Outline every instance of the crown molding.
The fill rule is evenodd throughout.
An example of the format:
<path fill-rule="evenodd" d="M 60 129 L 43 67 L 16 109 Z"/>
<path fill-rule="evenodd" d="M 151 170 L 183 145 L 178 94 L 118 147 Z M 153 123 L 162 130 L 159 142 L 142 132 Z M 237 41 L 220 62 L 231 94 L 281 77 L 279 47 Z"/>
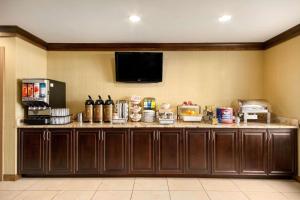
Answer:
<path fill-rule="evenodd" d="M 0 25 L 0 37 L 18 37 L 41 48 L 46 50 L 47 48 L 47 42 L 27 31 L 17 26 L 11 25 Z"/>
<path fill-rule="evenodd" d="M 272 38 L 264 42 L 264 49 L 268 49 L 277 45 L 293 38 L 300 35 L 300 24 L 297 25 L 287 30 Z"/>
<path fill-rule="evenodd" d="M 50 51 L 215 51 L 219 50 L 223 51 L 232 50 L 263 50 L 263 43 L 48 43 L 47 49 Z"/>
<path fill-rule="evenodd" d="M 295 26 L 264 42 L 254 42 L 232 43 L 48 43 L 42 39 L 23 29 L 17 26 L 11 25 L 0 25 L 0 37 L 18 37 L 23 39 L 43 49 L 50 51 L 229 51 L 252 50 L 265 50 L 270 48 L 295 37 L 300 35 L 300 24 Z"/>

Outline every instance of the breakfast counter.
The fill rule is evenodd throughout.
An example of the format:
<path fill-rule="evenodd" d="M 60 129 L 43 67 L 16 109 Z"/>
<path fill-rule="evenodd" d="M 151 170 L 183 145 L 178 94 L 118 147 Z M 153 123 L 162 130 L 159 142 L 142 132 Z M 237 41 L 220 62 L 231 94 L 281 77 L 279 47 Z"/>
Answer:
<path fill-rule="evenodd" d="M 265 129 L 295 129 L 299 128 L 295 125 L 288 125 L 277 123 L 269 123 L 271 124 L 264 123 L 260 123 L 252 122 L 245 124 L 242 121 L 239 125 L 234 123 L 235 124 L 221 124 L 213 125 L 208 123 L 190 122 L 186 122 L 178 121 L 171 125 L 162 125 L 157 122 L 152 123 L 138 122 L 129 122 L 125 124 L 98 123 L 84 123 L 74 122 L 69 124 L 63 125 L 27 125 L 22 123 L 18 125 L 18 128 L 226 128 L 230 128 L 253 129 L 262 128 Z"/>
<path fill-rule="evenodd" d="M 296 157 L 297 153 L 297 126 L 272 123 L 224 124 L 213 125 L 204 123 L 191 123 L 179 121 L 172 125 L 161 125 L 157 123 L 129 122 L 125 124 L 93 123 L 81 123 L 75 122 L 65 125 L 31 125 L 19 124 L 18 129 L 18 174 L 25 176 L 154 176 L 177 176 L 184 177 L 188 176 L 209 177 L 291 177 L 295 175 L 297 167 Z"/>

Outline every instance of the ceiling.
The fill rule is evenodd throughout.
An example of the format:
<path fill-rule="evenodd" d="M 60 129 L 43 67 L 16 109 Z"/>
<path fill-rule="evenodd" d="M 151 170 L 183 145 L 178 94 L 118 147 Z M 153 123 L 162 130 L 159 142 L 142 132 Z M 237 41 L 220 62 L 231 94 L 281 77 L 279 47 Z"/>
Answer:
<path fill-rule="evenodd" d="M 300 0 L 203 0 L 0 0 L 0 25 L 16 25 L 28 31 L 50 43 L 138 43 L 195 43 L 218 42 L 263 42 L 300 23 Z M 218 18 L 224 14 L 232 15 L 232 21 L 225 23 L 219 23 Z M 133 14 L 141 16 L 141 21 L 134 24 L 130 22 L 128 18 Z"/>

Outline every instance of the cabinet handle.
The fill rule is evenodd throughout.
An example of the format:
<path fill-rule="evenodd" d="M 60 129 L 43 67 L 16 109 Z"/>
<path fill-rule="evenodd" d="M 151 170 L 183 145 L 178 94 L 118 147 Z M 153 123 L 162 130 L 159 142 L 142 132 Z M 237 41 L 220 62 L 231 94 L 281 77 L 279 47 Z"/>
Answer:
<path fill-rule="evenodd" d="M 103 142 L 104 140 L 104 132 L 101 133 L 102 139 Z"/>
<path fill-rule="evenodd" d="M 98 138 L 99 142 L 101 139 L 101 134 L 100 136 L 101 132 L 98 132 Z"/>
<path fill-rule="evenodd" d="M 45 131 L 43 131 L 43 138 L 44 142 L 45 140 L 46 135 L 45 137 Z"/>
<path fill-rule="evenodd" d="M 51 132 L 49 131 L 47 131 L 47 140 L 50 141 L 50 136 Z"/>
<path fill-rule="evenodd" d="M 208 132 L 208 140 L 210 141 L 211 140 L 210 136 L 210 132 Z"/>
<path fill-rule="evenodd" d="M 159 138 L 159 133 L 157 131 L 156 135 L 156 139 L 158 142 Z"/>

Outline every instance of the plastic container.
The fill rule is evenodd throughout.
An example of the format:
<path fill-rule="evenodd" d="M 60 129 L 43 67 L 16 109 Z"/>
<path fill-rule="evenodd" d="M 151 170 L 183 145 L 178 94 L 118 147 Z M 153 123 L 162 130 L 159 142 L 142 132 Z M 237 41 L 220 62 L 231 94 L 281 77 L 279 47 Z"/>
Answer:
<path fill-rule="evenodd" d="M 103 108 L 104 102 L 101 97 L 100 94 L 98 97 L 100 98 L 96 100 L 93 108 L 93 121 L 96 122 L 101 122 L 99 123 L 103 122 Z"/>
<path fill-rule="evenodd" d="M 220 107 L 218 108 L 217 109 L 217 118 L 219 123 L 230 124 L 234 123 L 233 122 L 233 109 L 229 107 Z"/>
<path fill-rule="evenodd" d="M 84 119 L 82 120 L 85 122 L 92 122 L 93 120 L 93 108 L 94 102 L 90 95 L 87 97 L 90 98 L 86 100 L 85 105 Z"/>
<path fill-rule="evenodd" d="M 113 100 L 112 100 L 110 95 L 108 95 L 108 98 L 105 102 L 103 110 L 103 118 L 104 122 L 112 122 L 113 114 Z"/>

